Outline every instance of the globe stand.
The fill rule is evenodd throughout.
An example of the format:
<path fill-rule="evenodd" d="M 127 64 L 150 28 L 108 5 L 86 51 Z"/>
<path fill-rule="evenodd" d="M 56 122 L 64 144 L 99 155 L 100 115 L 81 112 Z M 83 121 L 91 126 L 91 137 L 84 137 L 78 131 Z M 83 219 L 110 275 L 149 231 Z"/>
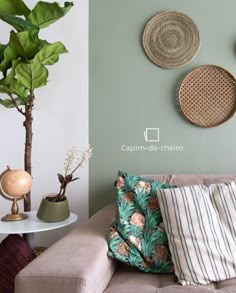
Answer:
<path fill-rule="evenodd" d="M 19 213 L 19 209 L 17 201 L 17 199 L 13 199 L 12 207 L 11 208 L 11 212 L 13 213 L 9 214 L 8 214 L 1 218 L 2 221 L 17 221 L 25 219 L 28 217 L 27 215 L 23 213 Z"/>
<path fill-rule="evenodd" d="M 30 175 L 30 174 L 23 170 L 11 170 L 9 166 L 7 166 L 7 169 L 1 174 L 0 175 L 0 195 L 4 197 L 6 199 L 12 201 L 11 214 L 10 213 L 6 215 L 1 218 L 2 221 L 18 221 L 28 218 L 27 214 L 21 213 L 19 213 L 18 199 L 19 200 L 24 199 L 28 200 L 26 194 L 30 191 L 32 183 L 32 179 Z M 20 173 L 21 175 L 22 176 L 18 177 Z"/>

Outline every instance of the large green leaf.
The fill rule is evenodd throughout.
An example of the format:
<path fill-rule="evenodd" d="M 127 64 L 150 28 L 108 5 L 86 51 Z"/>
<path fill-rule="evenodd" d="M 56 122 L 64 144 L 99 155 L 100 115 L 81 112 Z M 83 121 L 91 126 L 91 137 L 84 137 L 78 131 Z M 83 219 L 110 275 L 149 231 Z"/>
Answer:
<path fill-rule="evenodd" d="M 46 68 L 43 64 L 39 63 L 35 63 L 29 64 L 22 63 L 18 65 L 17 66 L 15 70 L 18 81 L 26 88 L 32 90 L 36 88 L 40 87 L 46 84 L 48 75 L 48 72 Z"/>
<path fill-rule="evenodd" d="M 39 1 L 28 16 L 27 15 L 27 20 L 28 20 L 33 24 L 41 28 L 45 28 L 59 19 L 65 15 L 72 8 L 73 4 L 72 2 L 66 2 L 64 3 L 64 7 L 61 7 L 58 3 L 54 2 L 55 3 L 49 3 L 41 1 Z"/>
<path fill-rule="evenodd" d="M 6 47 L 5 45 L 1 44 L 0 45 L 0 62 L 3 60 L 4 56 L 4 51 Z"/>
<path fill-rule="evenodd" d="M 13 31 L 11 31 L 10 36 L 10 45 L 14 51 L 20 55 L 20 56 L 31 59 L 40 49 L 41 48 L 39 43 L 35 40 L 35 34 L 36 36 L 38 32 L 36 31 L 25 31 L 17 33 L 16 33 Z"/>
<path fill-rule="evenodd" d="M 37 26 L 32 24 L 31 22 L 23 20 L 22 18 L 15 16 L 14 16 L 10 14 L 0 12 L 0 19 L 12 26 L 18 31 L 30 30 L 34 30 L 39 28 Z"/>
<path fill-rule="evenodd" d="M 0 99 L 0 104 L 7 108 L 14 108 L 15 106 L 11 99 L 4 99 L 6 100 Z M 24 100 L 23 102 L 22 98 L 18 98 L 20 97 L 14 99 L 15 103 L 17 106 L 24 105 Z"/>
<path fill-rule="evenodd" d="M 9 99 L 4 99 L 6 100 L 0 99 L 0 104 L 7 108 L 13 108 L 14 106 L 13 102 Z"/>
<path fill-rule="evenodd" d="M 30 10 L 22 0 L 0 0 L 0 11 L 3 13 L 5 13 L 13 15 L 22 15 L 26 16 L 30 14 L 31 11 Z"/>
<path fill-rule="evenodd" d="M 29 90 L 24 87 L 18 80 L 14 78 L 11 83 L 10 85 L 10 89 L 11 93 L 12 93 L 18 96 L 19 97 L 25 98 L 26 99 L 29 95 Z"/>
<path fill-rule="evenodd" d="M 6 77 L 4 79 L 0 80 L 0 85 L 4 85 L 9 87 L 11 83 L 15 77 L 15 70 L 16 66 L 20 63 L 20 60 L 13 60 L 12 62 L 12 66 L 11 70 L 8 71 Z"/>
<path fill-rule="evenodd" d="M 18 64 L 20 64 L 20 60 L 14 60 L 12 63 L 12 68 L 4 79 L 0 80 L 0 92 L 5 93 L 9 93 L 17 95 L 17 96 L 25 99 L 23 100 L 27 102 L 27 99 L 29 95 L 29 90 L 24 87 L 15 77 L 15 69 Z"/>
<path fill-rule="evenodd" d="M 30 102 L 30 95 L 29 95 L 25 98 L 19 97 L 15 98 L 15 101 L 17 105 L 26 105 L 24 104 Z"/>
<path fill-rule="evenodd" d="M 13 60 L 17 59 L 19 55 L 16 53 L 10 45 L 7 45 L 5 49 L 3 54 L 4 56 L 4 57 L 0 64 L 0 71 L 4 72 L 8 71 L 6 70 L 11 67 L 12 63 Z"/>
<path fill-rule="evenodd" d="M 51 65 L 57 62 L 59 58 L 59 54 L 68 52 L 65 47 L 61 42 L 56 42 L 56 43 L 48 45 L 46 45 L 37 53 L 32 61 L 33 63 L 35 62 L 39 62 L 45 65 Z"/>
<path fill-rule="evenodd" d="M 7 86 L 0 84 L 0 93 L 9 93 L 9 88 Z"/>
<path fill-rule="evenodd" d="M 16 98 L 17 103 L 23 105 L 28 102 L 29 102 L 30 95 L 29 89 L 26 89 L 15 77 L 15 69 L 18 64 L 20 64 L 20 60 L 14 60 L 12 63 L 12 69 L 10 70 L 5 78 L 0 80 L 0 92 L 3 93 L 10 94 L 14 94 L 18 96 L 18 101 Z M 7 107 L 10 107 L 11 104 L 8 99 L 6 102 L 2 102 L 3 105 L 5 103 Z"/>

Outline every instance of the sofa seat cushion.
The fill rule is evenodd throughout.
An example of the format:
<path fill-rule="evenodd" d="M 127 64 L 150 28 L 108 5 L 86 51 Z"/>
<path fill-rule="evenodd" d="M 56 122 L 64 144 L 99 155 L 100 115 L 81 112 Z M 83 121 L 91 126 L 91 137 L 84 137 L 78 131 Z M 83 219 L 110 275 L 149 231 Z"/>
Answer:
<path fill-rule="evenodd" d="M 212 283 L 207 285 L 202 286 L 190 285 L 186 286 L 182 286 L 175 282 L 174 275 L 172 274 L 160 274 L 144 273 L 137 269 L 121 263 L 118 267 L 112 279 L 109 284 L 104 293 L 183 293 L 181 292 L 188 293 L 227 293 L 231 293 L 236 292 L 236 279 L 233 279 L 216 284 Z M 228 290 L 232 288 L 232 291 Z"/>
<path fill-rule="evenodd" d="M 120 264 L 117 269 L 114 275 L 104 293 L 183 293 L 236 293 L 236 278 L 215 283 L 211 283 L 207 285 L 192 285 L 182 286 L 175 282 L 173 274 L 160 274 L 144 273 L 137 269 L 133 267 L 124 264 Z"/>
<path fill-rule="evenodd" d="M 215 288 L 219 290 L 220 289 L 226 289 L 230 290 L 227 292 L 236 292 L 236 278 L 231 278 L 233 279 L 230 279 L 222 281 L 215 283 Z"/>

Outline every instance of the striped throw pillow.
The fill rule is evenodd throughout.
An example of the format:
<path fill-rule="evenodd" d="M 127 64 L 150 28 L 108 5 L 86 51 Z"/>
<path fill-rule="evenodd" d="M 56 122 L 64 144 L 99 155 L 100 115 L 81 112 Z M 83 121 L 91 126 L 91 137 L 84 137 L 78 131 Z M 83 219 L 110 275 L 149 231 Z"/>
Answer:
<path fill-rule="evenodd" d="M 184 285 L 197 284 L 206 284 L 236 277 L 236 182 L 231 183 L 213 184 L 208 186 L 200 185 L 195 185 L 161 190 L 157 190 L 157 194 L 166 230 L 173 262 L 175 266 L 175 272 L 180 284 Z"/>

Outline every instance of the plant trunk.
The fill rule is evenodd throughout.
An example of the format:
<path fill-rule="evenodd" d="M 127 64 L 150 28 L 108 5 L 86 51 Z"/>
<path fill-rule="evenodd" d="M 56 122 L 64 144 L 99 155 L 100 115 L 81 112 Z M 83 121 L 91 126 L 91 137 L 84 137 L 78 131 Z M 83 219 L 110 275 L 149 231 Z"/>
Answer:
<path fill-rule="evenodd" d="M 31 176 L 32 172 L 31 173 L 32 166 L 31 160 L 32 156 L 32 143 L 33 133 L 32 128 L 33 118 L 32 114 L 34 98 L 34 94 L 31 94 L 31 99 L 29 103 L 25 107 L 25 120 L 23 124 L 25 128 L 25 144 L 24 163 L 24 168 Z M 24 200 L 24 211 L 31 211 L 31 193 L 29 192 Z"/>

